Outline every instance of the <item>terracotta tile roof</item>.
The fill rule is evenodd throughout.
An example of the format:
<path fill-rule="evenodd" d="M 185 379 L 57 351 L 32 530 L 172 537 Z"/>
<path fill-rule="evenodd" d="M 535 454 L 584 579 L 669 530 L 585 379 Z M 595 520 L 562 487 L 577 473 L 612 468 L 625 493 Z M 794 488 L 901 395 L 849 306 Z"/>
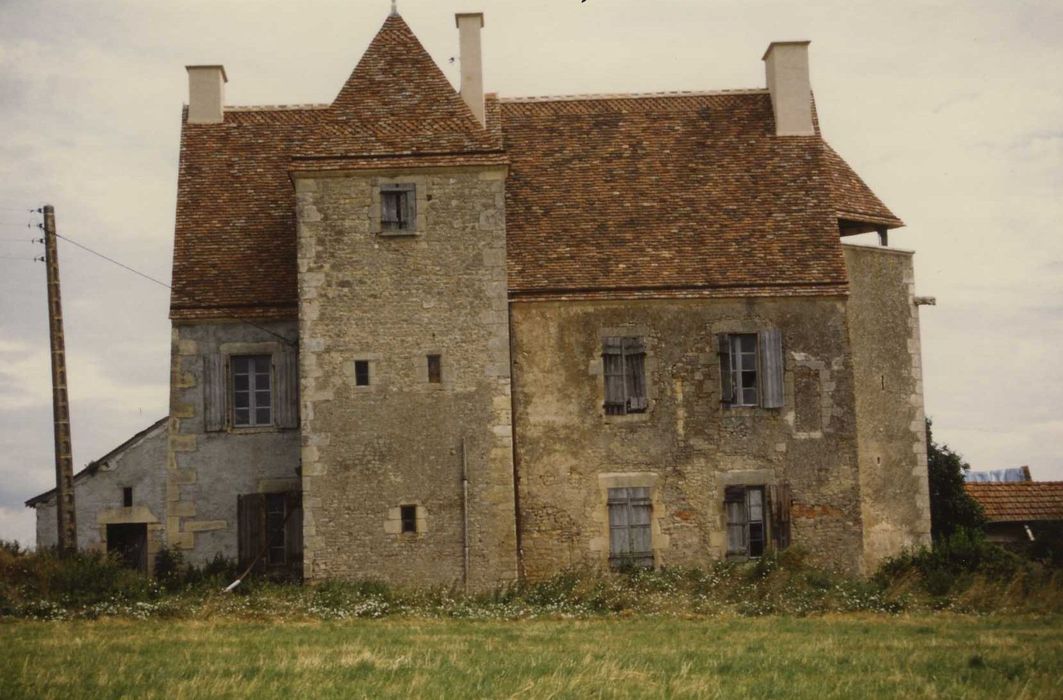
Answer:
<path fill-rule="evenodd" d="M 1053 482 L 987 482 L 965 483 L 967 493 L 980 503 L 988 519 L 992 522 L 1021 522 L 1055 520 L 1063 521 L 1063 481 Z"/>
<path fill-rule="evenodd" d="M 731 289 L 768 288 L 780 294 L 822 288 L 821 293 L 836 293 L 848 283 L 836 223 L 839 171 L 819 136 L 776 138 L 770 97 L 766 89 L 742 92 L 503 101 L 503 130 L 512 168 L 506 185 L 510 286 L 514 295 L 642 289 Z"/>
<path fill-rule="evenodd" d="M 506 204 L 510 291 L 514 297 L 539 298 L 843 294 L 848 282 L 837 229 L 840 212 L 871 225 L 900 226 L 900 222 L 818 136 L 776 138 L 767 90 L 548 98 L 487 99 L 487 128 L 482 128 L 400 17 L 388 18 L 332 105 L 227 109 L 222 125 L 183 124 L 181 143 L 171 314 L 174 319 L 221 318 L 294 318 L 297 306 L 294 198 L 289 173 L 411 166 L 510 165 Z"/>

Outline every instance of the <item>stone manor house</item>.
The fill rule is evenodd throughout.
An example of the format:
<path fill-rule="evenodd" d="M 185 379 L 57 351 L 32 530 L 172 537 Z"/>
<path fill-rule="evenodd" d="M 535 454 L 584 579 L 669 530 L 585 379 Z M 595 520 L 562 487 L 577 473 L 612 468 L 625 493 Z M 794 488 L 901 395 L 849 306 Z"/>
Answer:
<path fill-rule="evenodd" d="M 885 247 L 887 231 L 903 225 L 822 138 L 810 89 L 808 42 L 772 42 L 764 56 L 767 88 L 727 91 L 508 98 L 484 92 L 481 71 L 482 14 L 457 14 L 462 85 L 455 91 L 401 17 L 391 14 L 331 104 L 234 108 L 224 104 L 225 70 L 220 66 L 189 66 L 190 98 L 182 123 L 173 270 L 170 415 L 80 472 L 75 488 L 80 547 L 115 549 L 146 570 L 162 545 L 179 548 L 194 563 L 222 554 L 259 569 L 322 578 L 373 578 L 406 585 L 463 585 L 475 589 L 579 566 L 688 566 L 800 545 L 820 563 L 866 573 L 885 557 L 930 540 L 918 313 L 911 253 Z M 54 493 L 36 496 L 39 544 L 55 542 Z M 878 231 L 883 246 L 843 245 L 846 236 Z"/>

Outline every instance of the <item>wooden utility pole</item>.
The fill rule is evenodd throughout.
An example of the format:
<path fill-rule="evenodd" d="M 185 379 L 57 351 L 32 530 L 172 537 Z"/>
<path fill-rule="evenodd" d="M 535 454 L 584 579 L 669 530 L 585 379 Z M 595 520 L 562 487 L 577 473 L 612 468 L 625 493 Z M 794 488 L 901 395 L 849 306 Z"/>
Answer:
<path fill-rule="evenodd" d="M 51 357 L 56 478 L 57 543 L 60 554 L 65 555 L 75 552 L 77 547 L 72 456 L 64 340 L 54 207 L 46 204 L 42 210 L 44 221 L 45 260 L 47 271 L 47 294 L 49 310 Z"/>

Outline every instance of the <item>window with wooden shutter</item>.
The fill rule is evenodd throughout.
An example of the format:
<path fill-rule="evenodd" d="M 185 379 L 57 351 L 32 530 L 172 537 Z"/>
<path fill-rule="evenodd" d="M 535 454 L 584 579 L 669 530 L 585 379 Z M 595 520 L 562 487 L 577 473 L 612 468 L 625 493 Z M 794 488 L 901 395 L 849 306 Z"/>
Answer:
<path fill-rule="evenodd" d="M 239 564 L 242 569 L 250 568 L 255 573 L 279 572 L 285 575 L 296 575 L 300 573 L 302 564 L 302 525 L 301 494 L 297 492 L 248 493 L 238 496 L 238 550 Z"/>
<path fill-rule="evenodd" d="M 411 233 L 415 230 L 416 210 L 416 186 L 412 184 L 386 184 L 380 186 L 381 222 L 381 231 L 385 233 Z"/>
<path fill-rule="evenodd" d="M 645 568 L 652 568 L 654 564 L 652 542 L 652 504 L 648 487 L 608 488 L 608 506 L 610 530 L 610 565 L 616 568 L 636 567 Z"/>
<path fill-rule="evenodd" d="M 725 488 L 724 502 L 727 536 L 727 551 L 729 555 L 759 557 L 770 547 L 778 551 L 788 548 L 790 541 L 790 524 L 791 492 L 787 482 L 768 486 L 729 486 Z"/>
<path fill-rule="evenodd" d="M 783 406 L 784 359 L 782 352 L 782 337 L 779 329 L 768 329 L 755 333 L 718 334 L 717 338 L 721 381 L 721 403 L 730 406 L 760 406 L 766 408 L 779 408 Z"/>
<path fill-rule="evenodd" d="M 645 369 L 645 358 L 646 354 L 644 341 L 637 337 L 609 337 L 604 340 L 602 352 L 605 389 L 604 409 L 607 415 L 619 415 L 644 412 L 648 409 Z"/>

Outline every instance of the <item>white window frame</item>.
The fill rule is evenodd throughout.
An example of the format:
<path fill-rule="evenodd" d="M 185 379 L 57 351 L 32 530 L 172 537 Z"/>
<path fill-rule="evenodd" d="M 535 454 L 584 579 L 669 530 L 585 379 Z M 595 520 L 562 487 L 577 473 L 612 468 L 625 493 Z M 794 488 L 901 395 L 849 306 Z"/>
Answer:
<path fill-rule="evenodd" d="M 275 380 L 271 353 L 229 355 L 230 383 L 229 389 L 231 425 L 235 428 L 250 428 L 273 427 L 275 423 L 275 413 L 273 403 L 275 392 Z M 246 409 L 237 406 L 237 396 L 244 393 L 248 395 L 248 418 L 247 422 L 238 422 L 238 411 Z M 259 378 L 263 373 L 257 371 L 258 360 L 265 360 L 267 367 L 268 384 L 264 390 L 258 387 Z M 237 377 L 246 375 L 248 379 L 248 389 L 237 389 Z M 243 361 L 250 362 L 248 372 L 237 372 L 237 364 Z M 258 412 L 263 409 L 268 410 L 268 421 L 258 420 Z M 261 395 L 266 394 L 265 402 L 260 405 Z"/>
<path fill-rule="evenodd" d="M 733 406 L 759 406 L 759 342 L 757 333 L 737 333 L 728 335 L 732 397 L 728 403 Z M 742 346 L 743 339 L 752 339 L 753 345 L 752 351 L 744 350 Z M 744 378 L 752 373 L 753 381 L 748 387 L 744 382 Z"/>

